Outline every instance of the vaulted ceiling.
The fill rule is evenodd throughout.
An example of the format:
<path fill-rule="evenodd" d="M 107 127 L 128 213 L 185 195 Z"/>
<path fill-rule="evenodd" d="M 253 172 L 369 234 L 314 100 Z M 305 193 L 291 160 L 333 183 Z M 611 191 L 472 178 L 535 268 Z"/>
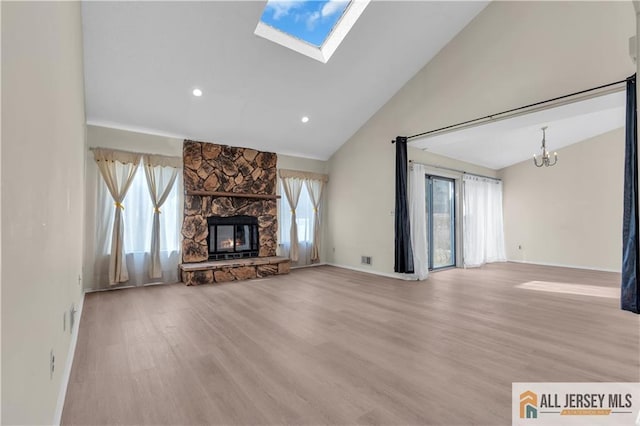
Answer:
<path fill-rule="evenodd" d="M 460 2 L 443 1 L 371 2 L 328 63 L 323 64 L 253 34 L 266 1 L 210 1 L 206 2 L 83 2 L 83 23 L 87 122 L 93 124 L 245 147 L 326 160 L 344 143 L 395 93 L 487 5 L 484 1 Z M 192 91 L 195 86 L 203 90 L 203 97 L 193 97 Z M 302 115 L 311 118 L 305 125 L 301 121 Z"/>

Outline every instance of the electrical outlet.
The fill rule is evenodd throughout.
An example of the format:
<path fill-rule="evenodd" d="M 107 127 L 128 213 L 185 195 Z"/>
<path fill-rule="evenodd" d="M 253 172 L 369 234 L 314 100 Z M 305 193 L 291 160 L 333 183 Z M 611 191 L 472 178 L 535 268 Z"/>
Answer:
<path fill-rule="evenodd" d="M 78 286 L 82 287 L 82 279 L 81 275 L 78 275 Z"/>
<path fill-rule="evenodd" d="M 55 368 L 55 358 L 54 354 L 53 349 L 51 349 L 50 354 L 50 379 L 54 378 L 53 377 L 54 372 Z"/>
<path fill-rule="evenodd" d="M 361 264 L 370 265 L 372 264 L 372 257 L 370 256 L 361 256 Z"/>
<path fill-rule="evenodd" d="M 522 250 L 522 245 L 518 245 L 518 250 Z"/>

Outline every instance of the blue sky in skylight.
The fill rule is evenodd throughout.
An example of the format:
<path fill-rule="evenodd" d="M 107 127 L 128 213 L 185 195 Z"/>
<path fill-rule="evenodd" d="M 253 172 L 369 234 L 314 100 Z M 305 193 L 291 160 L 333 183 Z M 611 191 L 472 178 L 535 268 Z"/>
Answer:
<path fill-rule="evenodd" d="M 268 0 L 260 21 L 266 24 L 317 47 L 321 47 L 329 34 L 348 6 L 349 1 L 339 0 Z"/>

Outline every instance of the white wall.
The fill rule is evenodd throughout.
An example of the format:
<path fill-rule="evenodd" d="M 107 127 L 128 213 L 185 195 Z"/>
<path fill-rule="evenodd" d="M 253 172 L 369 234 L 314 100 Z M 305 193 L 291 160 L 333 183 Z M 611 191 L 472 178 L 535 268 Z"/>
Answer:
<path fill-rule="evenodd" d="M 393 260 L 394 160 L 394 146 L 389 142 L 398 135 L 410 135 L 625 78 L 635 71 L 628 54 L 628 38 L 635 33 L 635 14 L 631 2 L 492 2 L 428 64 L 410 81 L 330 158 L 328 239 L 330 262 L 360 268 L 360 254 L 373 255 L 372 271 L 390 274 L 393 270 Z"/>
<path fill-rule="evenodd" d="M 530 160 L 502 169 L 499 174 L 503 178 L 504 196 L 505 239 L 508 260 L 606 270 L 621 272 L 624 163 L 624 127 L 564 148 L 558 151 L 559 160 L 555 166 L 548 168 L 535 168 Z"/>
<path fill-rule="evenodd" d="M 77 306 L 81 300 L 82 239 L 84 200 L 84 173 L 85 127 L 80 4 L 76 2 L 52 3 L 2 2 L 2 242 L 2 424 L 50 424 L 55 421 L 57 403 L 62 400 L 61 384 L 72 341 L 68 314 L 72 304 Z M 49 362 L 50 349 L 55 353 L 55 371 L 50 379 Z M 63 316 L 66 312 L 66 331 L 63 331 Z"/>

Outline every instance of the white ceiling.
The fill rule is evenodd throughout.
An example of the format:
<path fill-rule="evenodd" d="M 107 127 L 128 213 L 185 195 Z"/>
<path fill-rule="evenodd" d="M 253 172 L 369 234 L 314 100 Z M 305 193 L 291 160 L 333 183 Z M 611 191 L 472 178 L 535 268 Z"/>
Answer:
<path fill-rule="evenodd" d="M 552 153 L 559 149 L 596 136 L 621 127 L 625 125 L 625 92 L 622 91 L 519 116 L 492 122 L 478 126 L 411 141 L 410 146 L 423 149 L 437 154 L 497 170 L 527 160 L 531 160 L 534 154 L 541 155 L 542 127 L 547 125 L 546 136 L 547 150 Z"/>
<path fill-rule="evenodd" d="M 254 32 L 266 1 L 210 1 L 206 2 L 82 2 L 87 123 L 158 134 L 221 143 L 325 160 L 354 134 L 365 122 L 477 14 L 487 5 L 485 1 L 457 2 L 371 2 L 329 62 L 323 64 L 257 36 Z M 192 97 L 191 90 L 200 87 L 205 94 L 200 98 Z M 303 125 L 299 119 L 304 115 L 311 117 L 309 123 Z"/>

